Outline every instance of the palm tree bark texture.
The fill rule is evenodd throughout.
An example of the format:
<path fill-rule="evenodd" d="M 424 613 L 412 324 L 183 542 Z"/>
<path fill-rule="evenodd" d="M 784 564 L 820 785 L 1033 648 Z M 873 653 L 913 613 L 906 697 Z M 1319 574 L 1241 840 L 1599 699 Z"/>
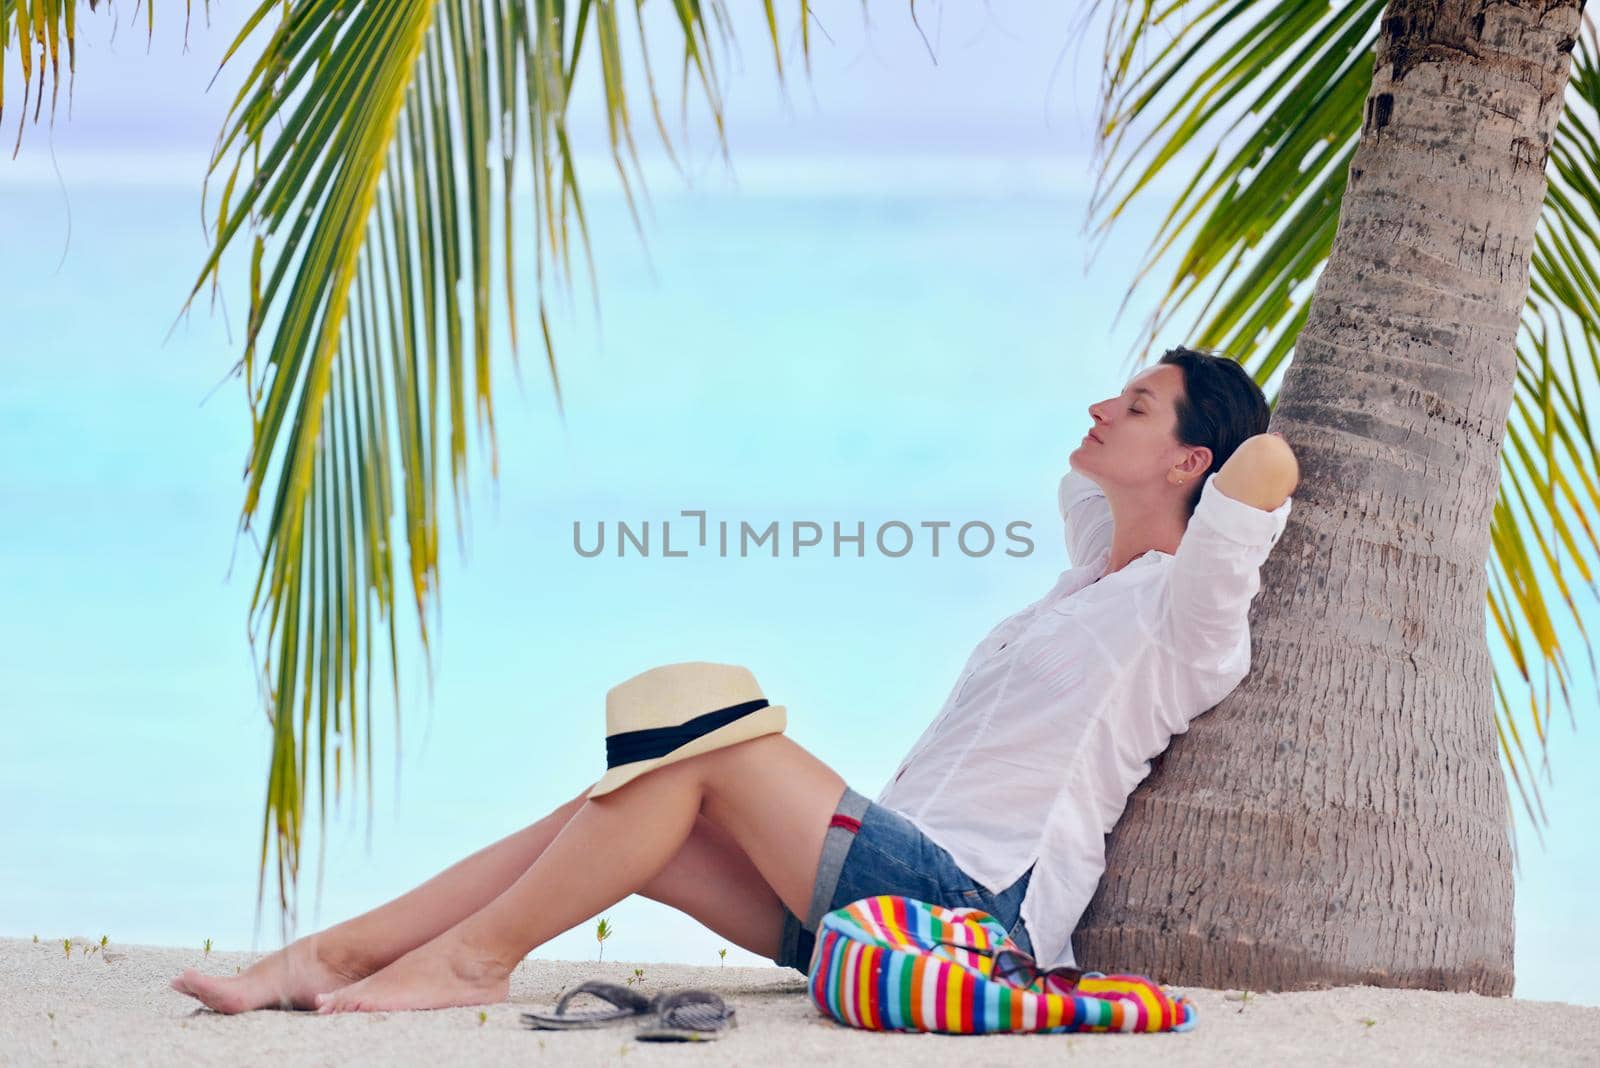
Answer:
<path fill-rule="evenodd" d="M 1074 941 L 1084 967 L 1143 972 L 1172 983 L 1275 991 L 1357 983 L 1509 994 L 1513 984 L 1513 885 L 1506 788 L 1497 752 L 1485 614 L 1490 525 L 1515 374 L 1514 344 L 1527 291 L 1548 150 L 1561 108 L 1582 2 L 1394 2 L 1383 17 L 1372 84 L 1331 256 L 1319 280 L 1271 421 L 1296 449 L 1303 475 L 1287 531 L 1266 563 L 1251 616 L 1253 669 L 1237 690 L 1178 737 L 1131 799 L 1108 844 L 1107 871 Z"/>

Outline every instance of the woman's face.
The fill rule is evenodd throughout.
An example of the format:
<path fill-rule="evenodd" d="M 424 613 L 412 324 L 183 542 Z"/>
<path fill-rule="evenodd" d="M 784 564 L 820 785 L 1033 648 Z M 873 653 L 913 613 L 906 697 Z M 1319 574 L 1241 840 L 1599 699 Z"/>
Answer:
<path fill-rule="evenodd" d="M 1088 409 L 1092 422 L 1088 433 L 1070 455 L 1071 467 L 1106 489 L 1113 486 L 1146 488 L 1163 483 L 1176 484 L 1177 477 L 1189 481 L 1201 477 L 1211 463 L 1211 451 L 1203 446 L 1191 447 L 1181 444 L 1176 435 L 1177 420 L 1176 403 L 1183 397 L 1184 383 L 1182 369 L 1172 365 L 1156 365 L 1140 372 L 1131 378 L 1120 395 L 1090 405 Z"/>

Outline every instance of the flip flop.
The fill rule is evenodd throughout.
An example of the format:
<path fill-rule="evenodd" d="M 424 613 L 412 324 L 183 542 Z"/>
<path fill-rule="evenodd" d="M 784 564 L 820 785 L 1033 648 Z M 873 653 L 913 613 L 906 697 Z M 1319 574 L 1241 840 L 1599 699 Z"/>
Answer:
<path fill-rule="evenodd" d="M 719 1039 L 729 1029 L 737 1025 L 736 1012 L 716 994 L 702 990 L 685 990 L 657 996 L 654 1003 L 654 1021 L 645 1025 L 634 1035 L 640 1041 L 705 1041 Z"/>
<path fill-rule="evenodd" d="M 597 1028 L 650 1014 L 659 998 L 648 998 L 626 986 L 593 979 L 560 996 L 553 1012 L 525 1012 L 520 1015 L 524 1025 L 533 1029 L 564 1030 Z M 569 1013 L 567 1008 L 574 998 L 583 994 L 588 994 L 606 1003 L 610 1007 Z"/>

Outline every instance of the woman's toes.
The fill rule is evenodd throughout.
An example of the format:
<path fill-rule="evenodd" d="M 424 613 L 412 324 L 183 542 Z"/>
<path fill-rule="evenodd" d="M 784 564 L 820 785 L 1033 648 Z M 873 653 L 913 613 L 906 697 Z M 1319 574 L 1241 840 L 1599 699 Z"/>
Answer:
<path fill-rule="evenodd" d="M 334 1014 L 361 1011 L 364 1000 L 363 982 L 358 982 L 318 996 L 318 1012 L 324 1014 Z"/>

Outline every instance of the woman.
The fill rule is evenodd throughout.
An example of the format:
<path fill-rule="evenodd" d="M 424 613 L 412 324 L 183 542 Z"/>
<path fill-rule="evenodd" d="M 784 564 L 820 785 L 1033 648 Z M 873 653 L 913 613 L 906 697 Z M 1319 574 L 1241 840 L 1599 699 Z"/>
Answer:
<path fill-rule="evenodd" d="M 891 893 L 989 911 L 1046 967 L 1073 963 L 1070 936 L 1104 869 L 1104 837 L 1170 737 L 1232 690 L 1250 669 L 1247 609 L 1259 586 L 1258 569 L 1284 528 L 1299 470 L 1289 446 L 1266 430 L 1269 411 L 1259 388 L 1234 361 L 1177 348 L 1131 379 L 1120 395 L 1090 406 L 1091 428 L 1073 452 L 1058 495 L 1072 563 L 1047 595 L 999 624 L 972 654 L 944 707 L 874 803 L 852 790 L 828 766 L 782 734 L 769 734 L 659 767 L 602 796 L 575 798 L 532 825 L 472 855 L 407 894 L 373 911 L 304 938 L 228 979 L 185 970 L 171 985 L 224 1013 L 274 1005 L 333 1011 L 408 1009 L 491 1003 L 507 997 L 511 969 L 536 947 L 635 892 L 679 908 L 739 946 L 805 971 L 821 914 L 865 895 Z"/>

